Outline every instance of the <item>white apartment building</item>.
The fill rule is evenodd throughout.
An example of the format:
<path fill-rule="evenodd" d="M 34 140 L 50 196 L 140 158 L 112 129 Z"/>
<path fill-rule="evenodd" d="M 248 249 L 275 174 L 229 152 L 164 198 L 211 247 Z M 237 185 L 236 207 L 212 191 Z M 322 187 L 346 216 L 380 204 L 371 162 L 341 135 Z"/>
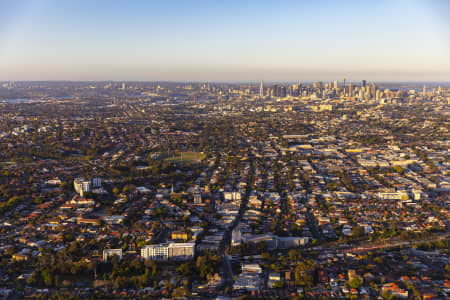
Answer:
<path fill-rule="evenodd" d="M 195 243 L 163 243 L 165 244 L 150 245 L 144 246 L 141 250 L 141 257 L 145 259 L 162 260 L 188 260 L 193 258 L 195 254 Z"/>
<path fill-rule="evenodd" d="M 405 191 L 397 191 L 395 192 L 379 192 L 378 194 L 378 198 L 382 200 L 406 200 L 409 198 L 407 192 Z"/>

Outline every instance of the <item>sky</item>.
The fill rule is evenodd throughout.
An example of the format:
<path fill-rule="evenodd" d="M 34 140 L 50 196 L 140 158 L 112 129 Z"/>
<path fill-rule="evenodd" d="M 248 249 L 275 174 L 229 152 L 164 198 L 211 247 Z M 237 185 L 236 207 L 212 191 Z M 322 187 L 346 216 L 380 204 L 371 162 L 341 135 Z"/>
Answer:
<path fill-rule="evenodd" d="M 450 0 L 428 0 L 331 1 L 317 0 L 305 1 L 185 0 L 139 1 L 107 0 L 0 0 L 0 80 L 85 80 L 150 81 L 247 81 L 304 81 L 341 79 L 345 77 L 348 81 L 365 79 L 379 81 L 450 81 Z"/>

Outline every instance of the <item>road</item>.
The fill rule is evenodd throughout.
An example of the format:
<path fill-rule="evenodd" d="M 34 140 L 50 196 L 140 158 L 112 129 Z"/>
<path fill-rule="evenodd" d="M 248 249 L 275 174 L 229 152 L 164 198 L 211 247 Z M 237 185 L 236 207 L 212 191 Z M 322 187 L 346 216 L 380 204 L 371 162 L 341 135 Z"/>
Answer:
<path fill-rule="evenodd" d="M 308 205 L 307 210 L 307 215 L 308 224 L 310 228 L 311 232 L 316 239 L 318 239 L 319 243 L 325 242 L 326 240 L 321 231 L 313 214 L 311 211 L 311 209 Z"/>
<path fill-rule="evenodd" d="M 414 245 L 429 242 L 434 242 L 442 240 L 448 238 L 450 234 L 449 232 L 446 233 L 432 239 L 427 239 L 412 241 L 405 241 L 391 242 L 380 244 L 373 244 L 363 245 L 349 249 L 344 249 L 338 250 L 338 253 L 352 253 L 363 252 L 378 249 L 393 248 L 397 247 Z"/>
<path fill-rule="evenodd" d="M 234 282 L 232 269 L 230 261 L 226 253 L 226 249 L 231 245 L 231 238 L 232 232 L 236 227 L 239 223 L 242 217 L 246 210 L 247 205 L 251 190 L 251 186 L 253 181 L 254 176 L 253 161 L 252 156 L 249 156 L 250 169 L 249 170 L 247 184 L 245 193 L 241 200 L 239 212 L 235 219 L 229 227 L 225 230 L 224 237 L 224 241 L 223 245 L 219 249 L 222 262 L 221 264 L 222 272 L 222 282 L 217 288 L 218 291 L 222 290 L 228 287 L 232 288 L 233 282 Z"/>

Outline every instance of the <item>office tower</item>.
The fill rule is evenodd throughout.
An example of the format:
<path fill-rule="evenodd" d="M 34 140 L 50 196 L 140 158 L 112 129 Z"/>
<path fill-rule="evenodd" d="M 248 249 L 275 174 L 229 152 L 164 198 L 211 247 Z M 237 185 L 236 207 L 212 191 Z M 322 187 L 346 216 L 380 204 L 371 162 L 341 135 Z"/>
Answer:
<path fill-rule="evenodd" d="M 261 79 L 260 86 L 259 97 L 262 99 L 264 95 L 263 81 Z"/>
<path fill-rule="evenodd" d="M 273 87 L 273 95 L 271 96 L 279 97 L 283 98 L 286 97 L 287 91 L 285 86 L 275 85 Z"/>
<path fill-rule="evenodd" d="M 284 86 L 277 86 L 276 93 L 276 95 L 275 96 L 283 98 L 286 97 L 286 87 Z"/>
<path fill-rule="evenodd" d="M 274 97 L 278 96 L 278 85 L 273 85 L 271 93 L 271 96 Z"/>
<path fill-rule="evenodd" d="M 122 90 L 125 90 L 126 86 L 125 83 L 122 83 Z"/>
<path fill-rule="evenodd" d="M 338 82 L 336 79 L 334 82 L 334 89 L 338 89 Z"/>
<path fill-rule="evenodd" d="M 349 90 L 348 88 L 349 92 L 348 93 L 349 97 L 352 97 L 352 83 L 349 83 Z"/>
<path fill-rule="evenodd" d="M 423 91 L 423 97 L 427 96 L 426 95 L 426 87 L 424 84 Z"/>
<path fill-rule="evenodd" d="M 361 85 L 362 87 L 366 87 L 366 80 L 362 80 L 362 84 Z"/>

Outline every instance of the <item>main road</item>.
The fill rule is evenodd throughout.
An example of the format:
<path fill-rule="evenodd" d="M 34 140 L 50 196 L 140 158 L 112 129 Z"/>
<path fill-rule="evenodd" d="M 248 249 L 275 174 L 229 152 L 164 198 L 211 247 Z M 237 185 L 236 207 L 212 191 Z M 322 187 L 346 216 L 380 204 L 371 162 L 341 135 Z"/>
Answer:
<path fill-rule="evenodd" d="M 386 242 L 382 244 L 370 244 L 362 245 L 348 249 L 340 249 L 336 252 L 341 253 L 353 253 L 362 252 L 379 249 L 393 248 L 397 247 L 408 246 L 424 243 L 429 242 L 434 242 L 443 240 L 449 237 L 450 233 L 450 232 L 446 232 L 446 233 L 430 239 L 415 240 L 407 241 L 400 241 L 396 242 L 392 241 Z"/>
<path fill-rule="evenodd" d="M 236 227 L 239 223 L 242 217 L 246 210 L 248 201 L 251 191 L 251 186 L 253 182 L 254 176 L 253 160 L 252 155 L 249 155 L 249 161 L 250 167 L 249 172 L 247 176 L 247 183 L 245 192 L 241 200 L 240 208 L 238 214 L 234 220 L 231 224 L 225 231 L 224 236 L 224 241 L 219 250 L 221 258 L 222 272 L 222 283 L 217 287 L 217 291 L 223 290 L 227 287 L 232 288 L 233 282 L 233 274 L 230 260 L 226 252 L 226 250 L 231 246 L 231 240 L 232 232 Z"/>

